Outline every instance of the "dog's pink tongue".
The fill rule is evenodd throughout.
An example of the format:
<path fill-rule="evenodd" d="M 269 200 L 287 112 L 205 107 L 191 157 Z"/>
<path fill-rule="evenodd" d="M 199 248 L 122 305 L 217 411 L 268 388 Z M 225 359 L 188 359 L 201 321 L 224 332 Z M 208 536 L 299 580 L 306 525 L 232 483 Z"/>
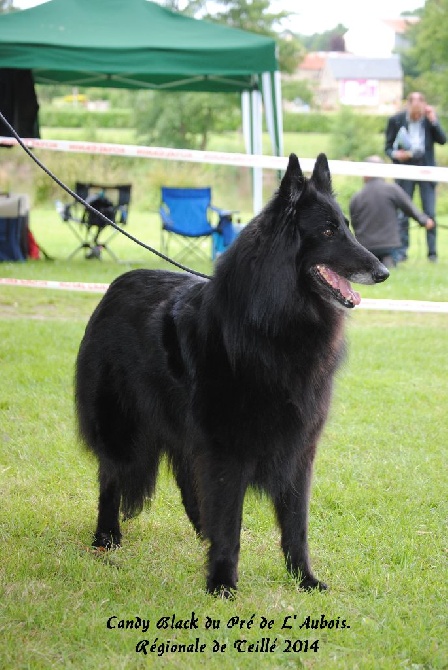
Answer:
<path fill-rule="evenodd" d="M 348 280 L 342 277 L 335 272 L 328 268 L 326 268 L 327 273 L 327 277 L 330 281 L 334 288 L 338 289 L 341 294 L 355 305 L 359 305 L 361 301 L 361 298 L 359 293 L 353 290 Z"/>
<path fill-rule="evenodd" d="M 339 290 L 343 296 L 350 300 L 355 305 L 359 305 L 361 301 L 361 298 L 359 293 L 353 290 L 350 284 L 346 279 L 339 276 Z"/>

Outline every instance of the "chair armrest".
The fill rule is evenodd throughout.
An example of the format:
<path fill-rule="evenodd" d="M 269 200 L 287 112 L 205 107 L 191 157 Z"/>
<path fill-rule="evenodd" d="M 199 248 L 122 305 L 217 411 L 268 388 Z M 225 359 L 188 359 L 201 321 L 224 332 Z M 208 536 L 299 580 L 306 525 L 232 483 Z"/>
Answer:
<path fill-rule="evenodd" d="M 159 207 L 159 213 L 161 217 L 163 225 L 173 225 L 173 222 L 171 218 L 167 209 L 163 207 Z"/>
<path fill-rule="evenodd" d="M 210 209 L 215 212 L 220 216 L 228 216 L 235 213 L 239 213 L 239 210 L 233 210 L 223 209 L 210 205 Z"/>

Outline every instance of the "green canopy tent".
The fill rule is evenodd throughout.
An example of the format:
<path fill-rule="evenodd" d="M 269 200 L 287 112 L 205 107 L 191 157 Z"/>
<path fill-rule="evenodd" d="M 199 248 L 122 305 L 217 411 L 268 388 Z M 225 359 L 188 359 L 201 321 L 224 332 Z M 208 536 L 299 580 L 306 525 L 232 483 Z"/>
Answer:
<path fill-rule="evenodd" d="M 80 86 L 113 87 L 178 91 L 241 92 L 243 101 L 243 125 L 248 153 L 262 153 L 261 136 L 261 110 L 263 105 L 275 155 L 282 156 L 282 123 L 280 81 L 277 62 L 275 41 L 266 37 L 216 24 L 197 20 L 175 13 L 147 0 L 50 0 L 43 4 L 20 12 L 0 15 L 0 68 L 31 69 L 35 83 Z M 261 168 L 254 168 L 254 208 L 257 212 L 262 206 Z"/>

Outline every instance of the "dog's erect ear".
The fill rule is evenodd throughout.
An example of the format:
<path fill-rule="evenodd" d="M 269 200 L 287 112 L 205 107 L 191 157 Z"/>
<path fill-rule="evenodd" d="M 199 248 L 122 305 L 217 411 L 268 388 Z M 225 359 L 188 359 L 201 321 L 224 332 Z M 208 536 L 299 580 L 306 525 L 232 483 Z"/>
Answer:
<path fill-rule="evenodd" d="M 300 166 L 298 158 L 294 153 L 290 153 L 289 160 L 286 172 L 280 184 L 280 192 L 282 196 L 289 200 L 293 194 L 299 194 L 302 190 L 304 179 L 303 173 Z"/>
<path fill-rule="evenodd" d="M 327 158 L 325 154 L 321 153 L 317 158 L 312 175 L 311 180 L 315 185 L 318 190 L 332 194 L 332 187 L 331 176 L 330 172 Z"/>

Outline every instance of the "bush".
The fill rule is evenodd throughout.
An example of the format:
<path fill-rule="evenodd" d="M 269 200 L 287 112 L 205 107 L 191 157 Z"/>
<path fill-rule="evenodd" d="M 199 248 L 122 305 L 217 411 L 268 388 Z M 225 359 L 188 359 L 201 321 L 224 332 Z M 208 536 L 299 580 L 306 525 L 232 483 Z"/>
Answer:
<path fill-rule="evenodd" d="M 308 113 L 303 113 L 283 112 L 283 122 L 284 132 L 305 133 L 329 133 L 331 130 L 332 117 L 330 115 L 312 112 Z"/>
<path fill-rule="evenodd" d="M 332 133 L 330 146 L 332 158 L 337 159 L 363 160 L 368 156 L 372 154 L 383 154 L 383 145 L 384 141 L 383 136 L 378 135 L 377 121 L 376 117 L 361 115 L 349 107 L 344 106 L 333 118 L 332 127 Z"/>
<path fill-rule="evenodd" d="M 363 125 L 366 124 L 372 133 L 384 133 L 386 128 L 388 117 L 377 115 L 362 113 L 347 107 L 342 107 L 339 113 L 322 113 L 318 112 L 302 113 L 284 112 L 283 116 L 284 132 L 317 133 L 330 133 L 334 131 L 334 123 L 338 116 L 349 110 L 359 123 Z"/>
<path fill-rule="evenodd" d="M 237 129 L 241 124 L 241 114 L 238 96 L 227 94 L 179 92 L 144 92 L 136 97 L 135 112 L 135 126 L 139 142 L 150 145 L 197 149 L 205 150 L 210 133 L 221 133 Z"/>
<path fill-rule="evenodd" d="M 91 111 L 84 108 L 76 109 L 77 108 L 60 109 L 48 107 L 41 107 L 39 114 L 39 121 L 41 126 L 49 127 L 76 128 L 90 127 L 107 128 L 132 128 L 134 124 L 133 114 L 133 110 L 129 109 L 102 111 Z"/>

